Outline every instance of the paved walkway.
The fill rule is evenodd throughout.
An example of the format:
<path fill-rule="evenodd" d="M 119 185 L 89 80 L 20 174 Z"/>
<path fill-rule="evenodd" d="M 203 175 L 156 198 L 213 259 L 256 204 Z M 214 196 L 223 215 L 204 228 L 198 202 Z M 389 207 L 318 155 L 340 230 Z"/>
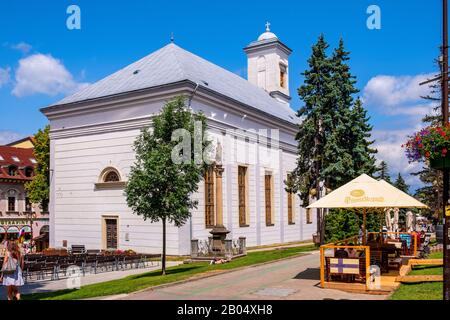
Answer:
<path fill-rule="evenodd" d="M 377 300 L 386 299 L 386 296 L 348 293 L 337 290 L 319 288 L 320 275 L 319 264 L 319 251 L 314 253 L 291 259 L 243 269 L 237 271 L 157 289 L 151 289 L 132 294 L 102 298 L 106 299 L 143 300 L 167 299 L 172 300 L 191 300 L 214 299 L 232 300 L 245 299 L 281 299 L 306 300 L 342 299 Z"/>
<path fill-rule="evenodd" d="M 313 245 L 313 243 L 311 242 L 303 242 L 301 243 L 283 244 L 272 246 L 263 247 L 257 248 L 249 248 L 248 247 L 247 252 L 252 252 L 269 251 L 279 249 L 288 248 L 299 247 L 303 247 Z"/>
<path fill-rule="evenodd" d="M 131 269 L 118 271 L 104 272 L 99 273 L 95 274 L 87 274 L 81 277 L 81 286 L 113 280 L 120 279 L 126 277 L 130 275 L 140 274 L 154 270 L 160 269 L 161 267 L 160 263 L 152 266 L 148 266 L 147 268 Z M 48 292 L 67 289 L 67 278 L 61 278 L 61 280 L 57 280 L 53 281 L 49 280 L 32 281 L 28 283 L 21 288 L 21 293 L 24 294 Z M 167 261 L 167 267 L 175 266 L 181 264 L 183 261 Z M 3 292 L 1 292 L 0 299 L 6 299 L 6 289 L 2 288 Z"/>

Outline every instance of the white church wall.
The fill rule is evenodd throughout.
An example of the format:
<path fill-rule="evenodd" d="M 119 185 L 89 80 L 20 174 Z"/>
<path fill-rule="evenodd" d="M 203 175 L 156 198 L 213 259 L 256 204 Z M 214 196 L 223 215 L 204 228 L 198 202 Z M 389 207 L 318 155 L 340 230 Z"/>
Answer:
<path fill-rule="evenodd" d="M 123 250 L 132 249 L 140 252 L 159 253 L 162 240 L 161 233 L 162 227 L 160 223 L 144 222 L 142 217 L 133 214 L 128 206 L 122 189 L 116 190 L 104 189 L 96 190 L 95 185 L 102 170 L 110 166 L 118 169 L 125 181 L 134 160 L 132 145 L 135 138 L 139 134 L 139 130 L 130 130 L 58 139 L 54 139 L 54 168 L 53 179 L 55 186 L 54 214 L 52 221 L 54 233 L 54 242 L 52 246 L 60 247 L 66 239 L 69 247 L 74 244 L 84 244 L 89 249 L 102 249 L 102 216 L 118 216 L 118 248 Z M 173 226 L 168 226 L 167 231 L 168 254 L 179 254 L 179 229 Z"/>
<path fill-rule="evenodd" d="M 95 190 L 94 184 L 98 181 L 101 171 L 108 166 L 116 167 L 125 181 L 135 158 L 132 145 L 139 132 L 139 128 L 150 121 L 150 116 L 158 111 L 165 101 L 142 103 L 109 111 L 92 112 L 88 114 L 52 120 L 50 125 L 55 132 L 52 139 L 52 167 L 54 171 L 52 191 L 51 218 L 51 246 L 61 247 L 63 240 L 67 240 L 69 248 L 72 244 L 85 244 L 87 248 L 100 249 L 102 245 L 102 216 L 110 215 L 119 217 L 119 228 L 118 247 L 125 250 L 130 249 L 142 252 L 160 253 L 162 240 L 161 234 L 162 226 L 158 223 L 144 222 L 142 218 L 133 214 L 126 204 L 126 200 L 122 190 Z M 242 236 L 247 238 L 247 246 L 252 246 L 302 240 L 310 238 L 310 225 L 306 225 L 300 211 L 295 215 L 299 222 L 292 226 L 287 225 L 287 201 L 283 184 L 286 174 L 295 164 L 295 154 L 280 153 L 279 149 L 266 152 L 260 144 L 258 153 L 251 134 L 249 142 L 239 138 L 231 145 L 223 142 L 224 165 L 225 171 L 223 175 L 223 203 L 224 225 L 230 231 L 229 238 L 236 239 Z M 196 110 L 202 110 L 211 121 L 210 140 L 223 139 L 223 132 L 231 128 L 240 128 L 261 133 L 268 129 L 268 135 L 275 125 L 266 125 L 251 118 L 251 114 L 238 114 L 194 99 L 191 106 Z M 198 208 L 193 210 L 192 218 L 180 229 L 169 225 L 167 241 L 168 254 L 190 254 L 190 238 L 206 239 L 211 235 L 205 227 L 204 202 L 204 185 L 202 181 L 193 197 L 198 200 Z M 248 227 L 239 226 L 238 193 L 238 165 L 248 166 Z M 266 227 L 265 220 L 264 191 L 264 174 L 267 170 L 273 174 L 273 198 L 274 226 Z M 277 137 L 282 145 L 288 145 L 295 148 L 296 143 L 292 133 L 280 130 Z M 128 129 L 113 127 L 116 122 L 128 122 Z M 289 161 L 284 160 L 288 156 Z"/>

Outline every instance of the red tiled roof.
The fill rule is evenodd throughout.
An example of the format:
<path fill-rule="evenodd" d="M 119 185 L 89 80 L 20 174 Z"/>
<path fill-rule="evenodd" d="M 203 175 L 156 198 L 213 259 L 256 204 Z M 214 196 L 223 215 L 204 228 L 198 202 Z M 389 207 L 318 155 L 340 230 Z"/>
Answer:
<path fill-rule="evenodd" d="M 34 168 L 37 166 L 30 160 L 34 158 L 33 149 L 18 148 L 6 146 L 0 146 L 0 179 L 30 180 L 32 180 L 32 177 L 26 177 L 25 173 L 25 169 L 29 167 Z M 17 173 L 14 177 L 9 175 L 8 168 L 12 165 L 17 167 Z M 12 158 L 15 157 L 19 159 L 19 161 L 16 161 Z"/>

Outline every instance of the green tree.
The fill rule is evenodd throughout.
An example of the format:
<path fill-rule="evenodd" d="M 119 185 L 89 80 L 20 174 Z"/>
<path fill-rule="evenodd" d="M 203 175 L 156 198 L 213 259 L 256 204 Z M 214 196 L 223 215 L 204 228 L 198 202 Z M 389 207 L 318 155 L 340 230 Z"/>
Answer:
<path fill-rule="evenodd" d="M 200 142 L 202 152 L 210 144 L 205 140 L 206 120 L 203 114 L 190 112 L 185 105 L 185 98 L 177 97 L 166 103 L 161 114 L 153 118 L 153 130 L 145 128 L 137 138 L 134 144 L 136 159 L 131 169 L 128 182 L 125 191 L 127 203 L 134 213 L 153 222 L 162 222 L 162 275 L 166 273 L 166 223 L 172 223 L 178 227 L 183 225 L 191 215 L 191 210 L 197 207 L 197 201 L 193 200 L 191 196 L 198 188 L 198 184 L 202 177 L 206 166 L 203 161 L 198 161 L 202 154 L 198 154 L 195 144 Z M 180 139 L 172 136 L 173 132 L 180 132 L 180 129 L 188 134 L 187 149 L 180 149 Z M 173 156 L 182 157 L 183 161 L 173 161 Z M 186 137 L 181 137 L 185 143 Z"/>
<path fill-rule="evenodd" d="M 398 175 L 393 185 L 400 190 L 406 193 L 409 193 L 409 187 L 402 176 L 401 173 L 398 173 Z"/>
<path fill-rule="evenodd" d="M 50 178 L 49 170 L 50 164 L 50 140 L 49 136 L 50 128 L 48 125 L 43 129 L 38 130 L 38 131 L 34 137 L 34 156 L 37 162 L 35 170 L 35 174 L 32 181 L 26 183 L 25 186 L 26 191 L 31 203 L 40 204 L 42 209 L 46 210 L 48 205 L 49 200 Z"/>
<path fill-rule="evenodd" d="M 387 182 L 391 183 L 391 180 L 388 166 L 387 162 L 383 161 L 381 161 L 376 171 L 377 174 L 375 176 L 376 179 L 380 180 L 382 179 L 386 181 Z"/>
<path fill-rule="evenodd" d="M 367 111 L 363 106 L 362 102 L 359 98 L 355 101 L 350 117 L 351 121 L 349 122 L 352 126 L 348 126 L 348 147 L 352 155 L 354 178 L 364 173 L 372 176 L 376 169 L 376 160 L 374 155 L 377 153 L 377 150 L 371 147 L 374 141 L 370 139 L 373 127 L 373 126 L 369 124 L 370 119 L 367 115 Z"/>
<path fill-rule="evenodd" d="M 297 166 L 294 172 L 294 189 L 299 192 L 304 205 L 308 204 L 312 190 L 317 190 L 320 182 L 324 182 L 326 188 L 335 189 L 348 182 L 363 172 L 371 174 L 374 170 L 374 150 L 369 147 L 374 142 L 369 140 L 372 128 L 368 123 L 369 119 L 359 99 L 355 101 L 353 96 L 360 91 L 355 87 L 356 78 L 352 75 L 348 64 L 349 54 L 345 49 L 342 39 L 330 58 L 326 53 L 328 46 L 322 34 L 312 49 L 312 54 L 308 61 L 309 68 L 302 74 L 305 78 L 302 86 L 297 91 L 304 105 L 297 113 L 301 120 L 296 138 L 298 142 L 298 151 Z M 318 209 L 319 233 L 323 239 L 325 220 Z M 328 218 L 333 219 L 333 214 Z"/>

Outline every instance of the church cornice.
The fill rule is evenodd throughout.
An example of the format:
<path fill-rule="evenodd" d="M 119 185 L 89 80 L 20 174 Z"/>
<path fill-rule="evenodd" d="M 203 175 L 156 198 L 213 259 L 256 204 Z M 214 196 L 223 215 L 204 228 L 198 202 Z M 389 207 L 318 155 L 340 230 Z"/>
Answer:
<path fill-rule="evenodd" d="M 276 47 L 280 48 L 283 52 L 289 55 L 292 53 L 292 49 L 291 49 L 279 40 L 277 39 L 268 39 L 270 40 L 256 41 L 251 43 L 246 47 L 242 49 L 247 53 L 247 54 L 259 51 L 261 51 L 261 49 Z"/>
<path fill-rule="evenodd" d="M 70 116 L 86 114 L 115 109 L 122 108 L 139 103 L 167 99 L 176 95 L 183 95 L 188 96 L 193 93 L 198 84 L 189 80 L 182 81 L 161 86 L 149 88 L 101 98 L 88 100 L 62 105 L 52 106 L 41 109 L 41 112 L 51 120 L 63 118 Z M 261 123 L 272 125 L 277 128 L 281 128 L 291 133 L 295 134 L 297 130 L 297 124 L 282 119 L 219 93 L 204 86 L 199 83 L 195 98 L 201 97 L 212 102 L 216 105 L 220 105 L 226 108 L 226 110 L 233 110 L 239 114 L 246 114 L 251 119 Z M 64 130 L 67 128 L 57 129 Z M 274 98 L 274 106 L 276 102 Z"/>

